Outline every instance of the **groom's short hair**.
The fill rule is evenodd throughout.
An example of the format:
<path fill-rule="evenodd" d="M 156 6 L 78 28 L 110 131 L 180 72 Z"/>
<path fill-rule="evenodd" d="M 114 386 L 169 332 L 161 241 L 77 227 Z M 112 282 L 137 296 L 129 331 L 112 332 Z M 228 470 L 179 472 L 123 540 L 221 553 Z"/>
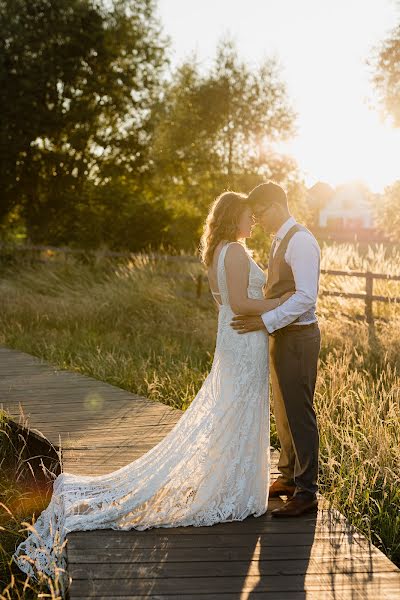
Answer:
<path fill-rule="evenodd" d="M 253 206 L 260 204 L 271 204 L 275 202 L 284 206 L 288 209 L 288 205 L 287 196 L 285 190 L 279 185 L 269 180 L 268 182 L 260 184 L 257 186 L 249 193 L 248 198 L 249 203 Z"/>

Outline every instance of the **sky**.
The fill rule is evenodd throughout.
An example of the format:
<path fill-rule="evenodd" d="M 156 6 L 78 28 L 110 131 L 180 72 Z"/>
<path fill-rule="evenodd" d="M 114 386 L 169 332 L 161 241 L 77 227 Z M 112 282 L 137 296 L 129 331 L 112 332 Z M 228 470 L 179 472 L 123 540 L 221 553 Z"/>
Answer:
<path fill-rule="evenodd" d="M 375 95 L 371 80 L 371 70 L 365 62 L 400 20 L 400 0 L 245 0 L 158 0 L 158 14 L 172 43 L 170 54 L 174 67 L 195 51 L 204 69 L 212 64 L 218 42 L 227 35 L 235 39 L 241 59 L 256 67 L 265 58 L 272 56 L 277 57 L 281 66 L 281 78 L 286 83 L 289 99 L 297 114 L 297 134 L 291 141 L 273 146 L 274 150 L 294 155 L 308 185 L 313 185 L 317 181 L 325 181 L 333 186 L 353 180 L 362 180 L 375 192 L 380 192 L 388 185 L 400 178 L 400 129 L 394 130 L 389 121 L 383 121 L 379 111 L 373 107 Z"/>

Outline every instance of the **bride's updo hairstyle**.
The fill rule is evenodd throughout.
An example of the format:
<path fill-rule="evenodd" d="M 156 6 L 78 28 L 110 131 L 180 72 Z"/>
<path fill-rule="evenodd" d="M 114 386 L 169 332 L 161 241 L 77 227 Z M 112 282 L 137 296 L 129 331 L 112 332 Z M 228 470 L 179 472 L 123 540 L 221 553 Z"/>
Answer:
<path fill-rule="evenodd" d="M 216 198 L 211 207 L 205 222 L 199 248 L 201 260 L 208 267 L 212 262 L 214 251 L 217 246 L 222 240 L 227 241 L 237 241 L 238 223 L 241 215 L 244 209 L 249 206 L 247 195 L 230 191 L 226 191 Z"/>

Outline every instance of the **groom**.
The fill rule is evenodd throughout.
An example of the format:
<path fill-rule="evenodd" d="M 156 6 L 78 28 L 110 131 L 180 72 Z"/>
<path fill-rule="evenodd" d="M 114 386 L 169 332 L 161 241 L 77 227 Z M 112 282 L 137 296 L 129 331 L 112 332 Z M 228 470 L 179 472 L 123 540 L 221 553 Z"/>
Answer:
<path fill-rule="evenodd" d="M 275 232 L 269 259 L 268 276 L 265 291 L 266 298 L 277 298 L 291 291 L 295 293 L 276 308 L 259 316 L 239 315 L 233 318 L 232 327 L 242 333 L 266 329 L 270 336 L 270 366 L 275 418 L 281 450 L 278 466 L 280 477 L 270 486 L 269 497 L 287 496 L 288 500 L 282 507 L 273 510 L 272 514 L 277 517 L 299 516 L 304 513 L 317 510 L 319 434 L 313 403 L 320 343 L 320 332 L 315 311 L 319 284 L 320 266 L 320 250 L 317 240 L 307 228 L 297 222 L 289 211 L 286 194 L 283 188 L 272 182 L 257 185 L 250 193 L 248 198 L 256 218 L 266 232 Z"/>

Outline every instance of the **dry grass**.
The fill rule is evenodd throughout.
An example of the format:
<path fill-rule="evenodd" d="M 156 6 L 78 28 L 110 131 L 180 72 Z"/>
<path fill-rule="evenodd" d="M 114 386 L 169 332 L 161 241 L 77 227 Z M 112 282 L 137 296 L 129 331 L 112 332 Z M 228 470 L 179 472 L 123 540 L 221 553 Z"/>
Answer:
<path fill-rule="evenodd" d="M 73 370 L 179 408 L 187 408 L 203 381 L 211 363 L 215 340 L 216 310 L 207 295 L 200 300 L 183 296 L 195 288 L 195 277 L 200 268 L 195 264 L 180 265 L 154 262 L 144 258 L 119 264 L 105 261 L 92 266 L 80 264 L 72 258 L 60 264 L 38 265 L 5 271 L 0 285 L 0 297 L 3 309 L 0 315 L 0 344 L 39 356 L 62 368 Z M 396 563 L 400 563 L 400 311 L 399 304 L 374 305 L 375 325 L 370 326 L 363 320 L 363 302 L 326 298 L 320 300 L 318 309 L 322 335 L 322 346 L 316 398 L 321 438 L 321 483 L 323 494 Z M 362 255 L 353 245 L 330 245 L 322 248 L 323 268 L 352 269 L 399 274 L 400 252 L 378 247 Z M 361 280 L 322 277 L 321 289 L 347 290 L 362 286 Z M 376 293 L 400 297 L 398 285 L 380 281 Z M 3 481 L 1 492 L 4 504 L 8 501 L 8 483 Z M 178 271 L 194 278 L 188 281 L 174 277 Z M 279 445 L 272 418 L 272 443 Z"/>

